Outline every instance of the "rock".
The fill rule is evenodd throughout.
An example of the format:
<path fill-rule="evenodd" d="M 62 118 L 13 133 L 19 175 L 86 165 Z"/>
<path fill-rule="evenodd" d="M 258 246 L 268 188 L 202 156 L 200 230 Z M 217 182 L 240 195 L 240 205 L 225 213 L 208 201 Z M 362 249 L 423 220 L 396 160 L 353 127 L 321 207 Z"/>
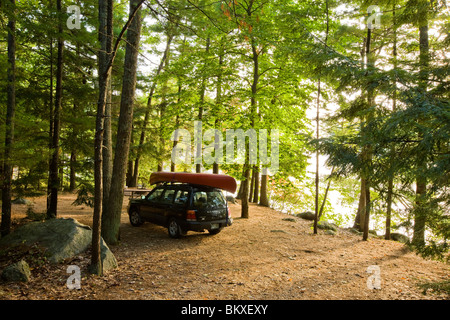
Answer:
<path fill-rule="evenodd" d="M 17 198 L 11 201 L 12 204 L 19 204 L 19 205 L 23 204 L 27 205 L 31 205 L 32 203 L 31 201 L 23 198 Z"/>
<path fill-rule="evenodd" d="M 276 229 L 274 230 L 270 230 L 270 232 L 281 233 L 287 233 L 287 232 L 283 230 Z"/>
<path fill-rule="evenodd" d="M 315 216 L 315 213 L 314 213 L 310 211 L 306 211 L 306 212 L 295 214 L 295 216 L 296 216 L 303 219 L 308 220 L 314 220 Z"/>
<path fill-rule="evenodd" d="M 90 227 L 82 224 L 71 218 L 66 219 L 52 219 L 41 222 L 32 222 L 18 228 L 13 232 L 0 240 L 0 246 L 12 246 L 21 244 L 30 245 L 37 243 L 42 247 L 46 249 L 51 263 L 59 263 L 66 259 L 77 255 L 87 250 L 91 246 L 92 238 L 92 231 Z M 103 266 L 105 271 L 109 269 L 117 267 L 117 262 L 114 256 L 102 238 L 101 243 L 101 257 L 103 262 Z"/>
<path fill-rule="evenodd" d="M 6 281 L 17 282 L 27 282 L 30 280 L 31 272 L 29 266 L 27 262 L 23 260 L 20 260 L 20 261 L 10 265 L 6 267 L 3 271 L 1 275 L 2 279 Z"/>
<path fill-rule="evenodd" d="M 358 235 L 362 235 L 362 231 L 361 233 L 358 229 L 354 228 L 348 228 L 347 230 L 352 233 Z"/>
<path fill-rule="evenodd" d="M 390 235 L 392 240 L 404 243 L 409 243 L 410 241 L 410 239 L 406 236 L 400 233 L 391 233 Z"/>
<path fill-rule="evenodd" d="M 325 233 L 327 235 L 335 235 L 336 234 L 335 231 L 331 230 L 326 230 Z"/>
<path fill-rule="evenodd" d="M 229 195 L 227 195 L 226 198 L 227 201 L 232 203 L 235 204 L 236 204 L 236 200 L 233 196 Z"/>
<path fill-rule="evenodd" d="M 369 230 L 369 234 L 371 234 L 375 236 L 378 236 L 376 231 L 374 230 Z"/>
<path fill-rule="evenodd" d="M 335 232 L 336 232 L 338 227 L 334 224 L 327 221 L 319 221 L 317 225 L 318 228 L 324 230 L 331 230 Z"/>
<path fill-rule="evenodd" d="M 282 220 L 284 221 L 295 222 L 297 221 L 293 218 L 283 218 Z"/>

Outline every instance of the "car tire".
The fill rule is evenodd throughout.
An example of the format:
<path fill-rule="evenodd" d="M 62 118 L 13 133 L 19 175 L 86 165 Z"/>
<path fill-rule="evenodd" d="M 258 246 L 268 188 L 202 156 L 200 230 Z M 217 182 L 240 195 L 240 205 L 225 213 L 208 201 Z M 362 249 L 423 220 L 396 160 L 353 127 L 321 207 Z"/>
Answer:
<path fill-rule="evenodd" d="M 137 227 L 142 225 L 143 223 L 143 222 L 138 210 L 136 209 L 132 209 L 129 214 L 129 217 L 131 225 Z"/>
<path fill-rule="evenodd" d="M 170 218 L 168 222 L 168 233 L 171 238 L 180 238 L 180 237 L 185 235 L 187 233 L 183 231 L 175 218 Z"/>
<path fill-rule="evenodd" d="M 210 235 L 217 235 L 215 234 L 221 233 L 219 232 L 223 229 L 221 228 L 217 229 L 208 230 L 208 231 Z"/>

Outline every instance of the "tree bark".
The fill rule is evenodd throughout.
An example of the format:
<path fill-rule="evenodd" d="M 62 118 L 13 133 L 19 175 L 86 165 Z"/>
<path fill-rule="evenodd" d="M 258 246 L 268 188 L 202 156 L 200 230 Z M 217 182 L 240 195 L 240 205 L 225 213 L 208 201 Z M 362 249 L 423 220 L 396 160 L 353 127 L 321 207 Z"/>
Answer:
<path fill-rule="evenodd" d="M 15 84 L 16 80 L 15 76 L 16 72 L 16 53 L 15 55 L 16 45 L 15 35 L 16 31 L 15 10 L 16 0 L 10 0 L 10 3 L 13 15 L 8 22 L 8 28 L 7 43 L 8 47 L 7 52 L 8 59 L 7 82 L 7 101 L 5 139 L 3 171 L 2 198 L 2 209 L 0 229 L 0 234 L 3 237 L 10 233 L 11 225 L 11 187 L 13 166 L 11 156 L 14 137 L 14 127 L 15 107 L 16 103 L 15 99 L 16 95 Z"/>
<path fill-rule="evenodd" d="M 141 23 L 140 6 L 142 2 L 135 0 L 130 1 L 130 19 L 134 11 L 135 13 L 127 32 L 127 41 L 125 57 L 120 112 L 118 124 L 117 139 L 113 164 L 113 170 L 109 198 L 103 209 L 102 218 L 102 235 L 104 240 L 109 244 L 117 244 L 120 238 L 120 218 L 122 210 L 123 198 L 123 193 L 131 136 L 133 116 L 133 110 L 136 82 L 137 61 L 141 28 Z M 135 8 L 138 8 L 136 12 Z"/>

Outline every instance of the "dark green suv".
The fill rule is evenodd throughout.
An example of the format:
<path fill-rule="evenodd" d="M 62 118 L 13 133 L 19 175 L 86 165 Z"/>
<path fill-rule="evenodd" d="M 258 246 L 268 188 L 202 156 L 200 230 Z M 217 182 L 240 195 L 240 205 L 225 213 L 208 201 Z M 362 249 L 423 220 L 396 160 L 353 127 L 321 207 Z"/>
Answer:
<path fill-rule="evenodd" d="M 232 224 L 232 219 L 224 196 L 220 189 L 204 186 L 181 183 L 166 183 L 156 187 L 145 196 L 140 199 L 134 199 L 130 201 L 129 212 L 130 223 L 134 226 L 140 226 L 144 222 L 148 221 L 168 228 L 168 235 L 173 238 L 178 238 L 190 231 L 202 232 L 207 229 L 210 234 L 218 234 L 223 228 Z"/>

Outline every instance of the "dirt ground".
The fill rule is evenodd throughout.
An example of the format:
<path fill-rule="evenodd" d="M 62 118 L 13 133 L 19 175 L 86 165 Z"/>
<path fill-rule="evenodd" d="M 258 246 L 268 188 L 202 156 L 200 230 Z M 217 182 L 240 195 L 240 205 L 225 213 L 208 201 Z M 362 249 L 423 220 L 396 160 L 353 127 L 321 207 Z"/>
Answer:
<path fill-rule="evenodd" d="M 336 235 L 327 235 L 321 229 L 317 235 L 312 235 L 311 222 L 290 216 L 268 208 L 251 205 L 249 219 L 240 219 L 240 204 L 230 204 L 234 224 L 217 235 L 190 232 L 181 239 L 168 238 L 167 229 L 147 223 L 140 227 L 131 227 L 126 212 L 127 198 L 122 215 L 121 243 L 111 248 L 120 266 L 101 277 L 89 275 L 86 270 L 90 257 L 88 252 L 58 265 L 46 264 L 33 268 L 30 283 L 10 283 L 0 282 L 0 299 L 116 299 L 235 300 L 259 299 L 270 300 L 326 300 L 363 300 L 367 299 L 398 300 L 424 299 L 437 300 L 450 299 L 447 294 L 419 287 L 423 283 L 449 281 L 450 265 L 435 261 L 425 260 L 412 252 L 401 243 L 374 238 L 363 242 L 360 237 L 340 228 Z M 87 225 L 92 225 L 92 210 L 84 206 L 71 206 L 75 196 L 71 194 L 61 194 L 59 201 L 59 217 L 72 217 Z M 68 290 L 66 283 L 68 276 L 67 269 L 68 265 L 78 265 L 82 271 L 81 289 Z M 374 276 L 366 271 L 371 265 L 377 265 L 380 271 L 381 289 L 369 289 L 368 284 Z M 28 205 L 13 205 L 13 220 L 18 221 L 25 216 Z M 33 211 L 45 212 L 45 198 L 33 198 Z"/>

